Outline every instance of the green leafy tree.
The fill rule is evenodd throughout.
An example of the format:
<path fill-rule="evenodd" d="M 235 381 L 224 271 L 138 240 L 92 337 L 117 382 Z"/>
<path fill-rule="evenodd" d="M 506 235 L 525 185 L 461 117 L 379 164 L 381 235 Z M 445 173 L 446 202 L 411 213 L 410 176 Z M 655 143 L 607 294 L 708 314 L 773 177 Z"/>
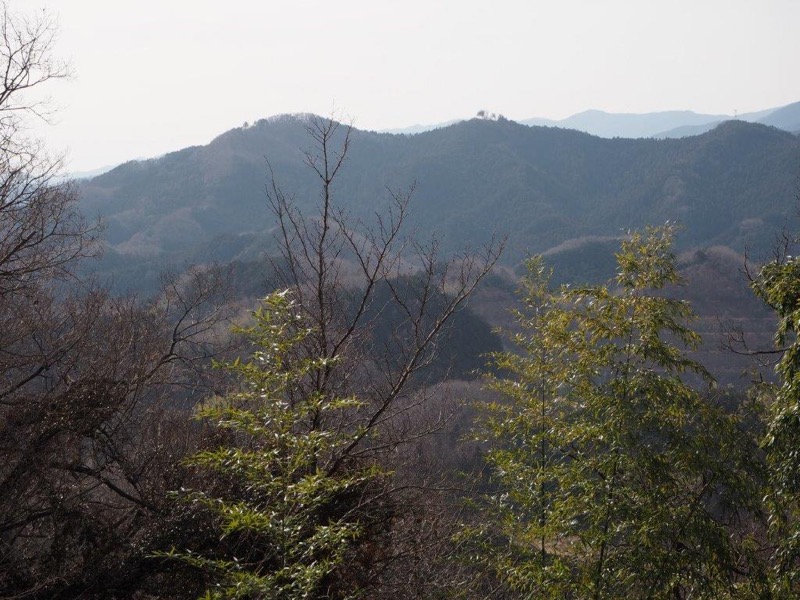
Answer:
<path fill-rule="evenodd" d="M 775 368 L 780 381 L 766 390 L 769 407 L 768 426 L 763 445 L 766 452 L 770 479 L 769 507 L 771 536 L 776 543 L 773 563 L 775 578 L 774 591 L 778 597 L 796 597 L 800 590 L 800 500 L 800 348 L 796 335 L 800 324 L 800 259 L 786 255 L 763 266 L 753 285 L 756 294 L 774 309 L 779 319 L 775 339 L 780 357 Z"/>
<path fill-rule="evenodd" d="M 498 488 L 489 506 L 495 518 L 488 530 L 482 525 L 480 538 L 479 555 L 488 558 L 493 569 L 513 590 L 533 593 L 542 598 L 562 598 L 571 591 L 569 565 L 555 550 L 561 536 L 551 515 L 555 499 L 557 482 L 563 475 L 564 462 L 556 450 L 560 443 L 558 423 L 563 408 L 558 389 L 566 363 L 562 345 L 553 343 L 569 319 L 569 313 L 560 308 L 557 295 L 548 287 L 552 273 L 538 256 L 528 261 L 528 275 L 522 280 L 521 289 L 525 308 L 514 313 L 522 331 L 511 339 L 521 352 L 498 352 L 493 355 L 495 370 L 505 376 L 489 376 L 490 387 L 502 394 L 503 401 L 490 404 L 484 426 L 491 446 L 486 459 L 493 468 Z"/>
<path fill-rule="evenodd" d="M 749 549 L 755 542 L 732 526 L 743 514 L 756 509 L 757 488 L 749 476 L 751 466 L 734 419 L 721 412 L 691 381 L 711 383 L 710 374 L 685 353 L 701 341 L 685 323 L 693 315 L 687 303 L 668 297 L 663 288 L 680 282 L 671 248 L 673 228 L 668 226 L 630 235 L 617 255 L 619 270 L 615 284 L 550 290 L 548 272 L 534 259 L 524 284 L 525 308 L 517 316 L 522 332 L 514 338 L 522 352 L 494 355 L 498 375 L 489 381 L 505 398 L 489 407 L 482 435 L 491 446 L 486 457 L 493 474 L 489 525 L 477 528 L 480 551 L 508 589 L 525 597 L 580 598 L 699 598 L 742 597 L 764 583 L 759 565 Z"/>
<path fill-rule="evenodd" d="M 352 466 L 331 475 L 330 468 L 340 451 L 360 435 L 361 431 L 333 425 L 345 421 L 344 416 L 360 406 L 354 398 L 332 398 L 320 392 L 308 392 L 304 382 L 325 366 L 326 359 L 305 356 L 297 350 L 311 333 L 290 293 L 272 293 L 253 314 L 254 325 L 241 330 L 255 346 L 250 359 L 222 365 L 241 381 L 241 391 L 210 401 L 199 411 L 199 417 L 221 430 L 220 446 L 198 452 L 187 463 L 201 471 L 211 472 L 222 485 L 207 485 L 208 491 L 183 492 L 189 501 L 214 513 L 222 537 L 216 555 L 174 551 L 167 555 L 180 559 L 209 575 L 213 583 L 204 598 L 278 598 L 341 597 L 329 586 L 331 573 L 341 564 L 351 543 L 360 535 L 359 512 L 365 509 L 357 500 L 364 488 L 380 478 L 377 471 L 369 466 Z M 324 429 L 313 425 L 323 420 L 330 425 Z"/>

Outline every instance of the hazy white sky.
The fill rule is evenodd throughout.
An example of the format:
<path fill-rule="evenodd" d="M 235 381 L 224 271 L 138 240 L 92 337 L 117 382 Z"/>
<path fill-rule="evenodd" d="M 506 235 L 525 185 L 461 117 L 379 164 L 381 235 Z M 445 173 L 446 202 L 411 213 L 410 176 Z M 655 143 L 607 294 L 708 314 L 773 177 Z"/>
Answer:
<path fill-rule="evenodd" d="M 54 125 L 39 129 L 53 149 L 68 150 L 68 170 L 84 170 L 203 143 L 241 123 L 285 112 L 339 113 L 351 118 L 359 129 L 383 129 L 464 118 L 484 108 L 517 120 L 535 116 L 561 118 L 592 107 L 618 113 L 678 109 L 715 113 L 747 112 L 800 101 L 800 0 L 212 0 L 6 0 L 12 12 L 45 9 L 56 16 L 61 27 L 55 53 L 71 62 L 74 77 L 47 90 L 60 108 Z"/>

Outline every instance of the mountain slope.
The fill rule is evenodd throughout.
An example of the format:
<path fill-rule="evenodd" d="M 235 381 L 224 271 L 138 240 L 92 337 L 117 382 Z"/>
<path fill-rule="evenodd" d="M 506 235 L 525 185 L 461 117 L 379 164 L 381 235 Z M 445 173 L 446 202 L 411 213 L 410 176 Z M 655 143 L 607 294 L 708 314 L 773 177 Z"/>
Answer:
<path fill-rule="evenodd" d="M 800 130 L 800 102 L 796 102 L 774 111 L 765 117 L 758 120 L 759 123 L 779 128 L 787 131 L 794 132 Z"/>
<path fill-rule="evenodd" d="M 574 129 L 602 137 L 611 138 L 615 137 L 638 138 L 646 137 L 665 138 L 675 138 L 698 135 L 709 131 L 724 121 L 736 119 L 753 123 L 761 123 L 791 132 L 800 127 L 800 102 L 782 107 L 773 108 L 737 115 L 721 115 L 701 114 L 690 111 L 667 111 L 636 114 L 612 113 L 596 110 L 588 110 L 560 120 L 538 118 L 528 119 L 520 122 L 533 126 L 551 126 Z"/>
<path fill-rule="evenodd" d="M 735 119 L 774 126 L 793 133 L 800 127 L 795 104 L 767 109 L 737 115 L 717 115 L 696 113 L 692 111 L 665 111 L 646 113 L 610 113 L 594 109 L 575 114 L 560 120 L 537 117 L 522 120 L 517 122 L 531 126 L 557 127 L 576 130 L 607 138 L 619 137 L 636 138 L 646 137 L 667 138 L 674 138 L 700 134 L 710 130 L 723 121 Z M 416 134 L 441 128 L 461 121 L 453 120 L 447 122 L 430 125 L 417 124 L 410 127 L 380 130 L 383 133 Z M 774 113 L 776 118 L 770 117 Z"/>
<path fill-rule="evenodd" d="M 354 131 L 347 166 L 334 191 L 342 204 L 354 217 L 368 220 L 390 203 L 386 188 L 401 189 L 417 182 L 409 223 L 423 237 L 437 232 L 446 251 L 487 241 L 493 233 L 510 236 L 505 261 L 514 263 L 530 252 L 542 252 L 565 241 L 586 236 L 615 236 L 625 229 L 677 219 L 686 228 L 680 240 L 684 246 L 723 244 L 740 250 L 746 245 L 765 246 L 794 212 L 794 184 L 800 162 L 800 139 L 776 129 L 742 122 L 728 122 L 701 136 L 671 140 L 603 139 L 575 131 L 525 126 L 509 121 L 473 120 L 413 136 Z M 149 161 L 129 163 L 82 184 L 84 210 L 105 216 L 112 256 L 157 257 L 169 263 L 206 255 L 226 260 L 264 251 L 272 223 L 264 197 L 268 158 L 279 183 L 307 211 L 319 200 L 316 180 L 303 164 L 302 149 L 310 146 L 302 119 L 288 117 L 262 121 L 248 128 L 230 130 L 206 146 L 189 148 Z"/>
<path fill-rule="evenodd" d="M 713 129 L 724 121 L 712 121 L 698 125 L 687 125 L 678 127 L 657 133 L 652 136 L 657 139 L 678 138 L 700 135 Z"/>
<path fill-rule="evenodd" d="M 669 111 L 638 114 L 612 113 L 596 110 L 589 110 L 558 121 L 544 122 L 540 119 L 531 119 L 522 122 L 529 125 L 549 125 L 577 130 L 607 138 L 619 137 L 634 138 L 651 137 L 659 133 L 679 127 L 704 125 L 726 119 L 726 115 L 712 115 L 700 114 L 689 111 Z"/>

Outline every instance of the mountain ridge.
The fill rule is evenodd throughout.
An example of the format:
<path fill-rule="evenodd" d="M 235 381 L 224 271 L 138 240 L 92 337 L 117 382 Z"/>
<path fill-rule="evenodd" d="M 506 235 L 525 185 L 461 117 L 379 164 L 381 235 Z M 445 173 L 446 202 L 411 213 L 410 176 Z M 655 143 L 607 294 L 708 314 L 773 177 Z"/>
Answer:
<path fill-rule="evenodd" d="M 701 136 L 679 139 L 606 139 L 573 130 L 526 126 L 507 120 L 490 121 L 474 119 L 412 136 L 353 130 L 347 167 L 336 187 L 337 194 L 353 217 L 368 220 L 390 204 L 386 188 L 399 190 L 417 182 L 408 225 L 424 236 L 438 234 L 445 251 L 454 251 L 466 241 L 481 245 L 494 233 L 510 236 L 506 262 L 515 263 L 531 252 L 543 252 L 575 237 L 619 235 L 619 231 L 673 219 L 684 223 L 684 245 L 721 244 L 740 250 L 775 234 L 794 211 L 794 182 L 800 162 L 800 138 L 775 128 L 738 121 L 727 122 Z M 207 145 L 186 148 L 155 159 L 128 163 L 82 183 L 82 207 L 88 215 L 100 214 L 106 221 L 110 252 L 123 256 L 173 259 L 222 235 L 239 250 L 232 255 L 219 255 L 221 261 L 256 252 L 244 240 L 263 245 L 272 225 L 264 196 L 269 164 L 282 188 L 296 195 L 299 208 L 310 212 L 318 196 L 315 180 L 303 165 L 303 149 L 310 146 L 303 123 L 296 119 L 262 120 L 253 125 L 224 132 Z"/>
<path fill-rule="evenodd" d="M 689 110 L 672 110 L 641 113 L 625 113 L 609 112 L 597 109 L 588 109 L 561 119 L 553 119 L 538 117 L 516 120 L 526 125 L 574 129 L 607 138 L 620 137 L 631 138 L 654 137 L 660 138 L 671 137 L 682 137 L 702 134 L 725 120 L 740 120 L 774 126 L 792 132 L 800 129 L 800 102 L 741 114 L 709 114 L 699 113 Z M 381 132 L 413 135 L 459 122 L 459 119 L 430 125 L 417 124 L 409 127 L 378 130 Z"/>

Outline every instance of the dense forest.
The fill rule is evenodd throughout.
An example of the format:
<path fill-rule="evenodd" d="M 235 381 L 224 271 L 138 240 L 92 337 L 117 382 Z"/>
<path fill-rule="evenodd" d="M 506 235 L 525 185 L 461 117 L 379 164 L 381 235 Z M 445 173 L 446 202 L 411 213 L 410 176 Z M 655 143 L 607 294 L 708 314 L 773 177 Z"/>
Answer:
<path fill-rule="evenodd" d="M 517 265 L 531 253 L 547 252 L 570 240 L 620 236 L 624 231 L 667 220 L 681 222 L 680 249 L 721 244 L 741 253 L 745 246 L 768 252 L 775 234 L 794 213 L 799 136 L 759 124 L 729 121 L 702 135 L 674 140 L 600 138 L 572 130 L 525 126 L 512 121 L 475 119 L 409 137 L 352 130 L 348 166 L 337 181 L 336 190 L 343 209 L 366 221 L 393 203 L 389 190 L 404 190 L 416 184 L 407 222 L 425 238 L 436 232 L 446 252 L 457 251 L 466 239 L 485 244 L 495 230 L 509 236 L 503 264 Z M 305 167 L 303 151 L 312 145 L 305 131 L 310 115 L 275 117 L 224 133 L 206 146 L 187 148 L 156 159 L 128 163 L 82 184 L 81 208 L 89 217 L 102 213 L 107 225 L 106 238 L 117 273 L 125 261 L 158 257 L 162 262 L 252 260 L 269 247 L 272 222 L 263 199 L 270 168 L 283 188 L 293 193 L 300 208 L 309 210 L 317 197 L 316 176 Z"/>
<path fill-rule="evenodd" d="M 25 131 L 24 120 L 39 113 L 27 94 L 67 74 L 52 54 L 54 27 L 47 15 L 23 21 L 4 10 L 0 118 L 0 597 L 41 599 L 338 598 L 796 598 L 800 593 L 800 344 L 800 269 L 794 236 L 782 228 L 800 158 L 798 137 L 760 125 L 729 122 L 699 137 L 676 140 L 602 140 L 581 133 L 478 120 L 411 137 L 371 134 L 313 115 L 262 122 L 226 133 L 206 148 L 191 148 L 154 161 L 127 164 L 81 185 L 59 179 L 60 165 Z M 724 351 L 697 353 L 714 314 L 723 317 Z M 718 365 L 727 361 L 752 367 L 748 385 L 722 385 Z M 771 258 L 742 258 L 737 244 L 773 249 Z M 268 136 L 269 163 L 252 158 L 263 151 Z"/>

